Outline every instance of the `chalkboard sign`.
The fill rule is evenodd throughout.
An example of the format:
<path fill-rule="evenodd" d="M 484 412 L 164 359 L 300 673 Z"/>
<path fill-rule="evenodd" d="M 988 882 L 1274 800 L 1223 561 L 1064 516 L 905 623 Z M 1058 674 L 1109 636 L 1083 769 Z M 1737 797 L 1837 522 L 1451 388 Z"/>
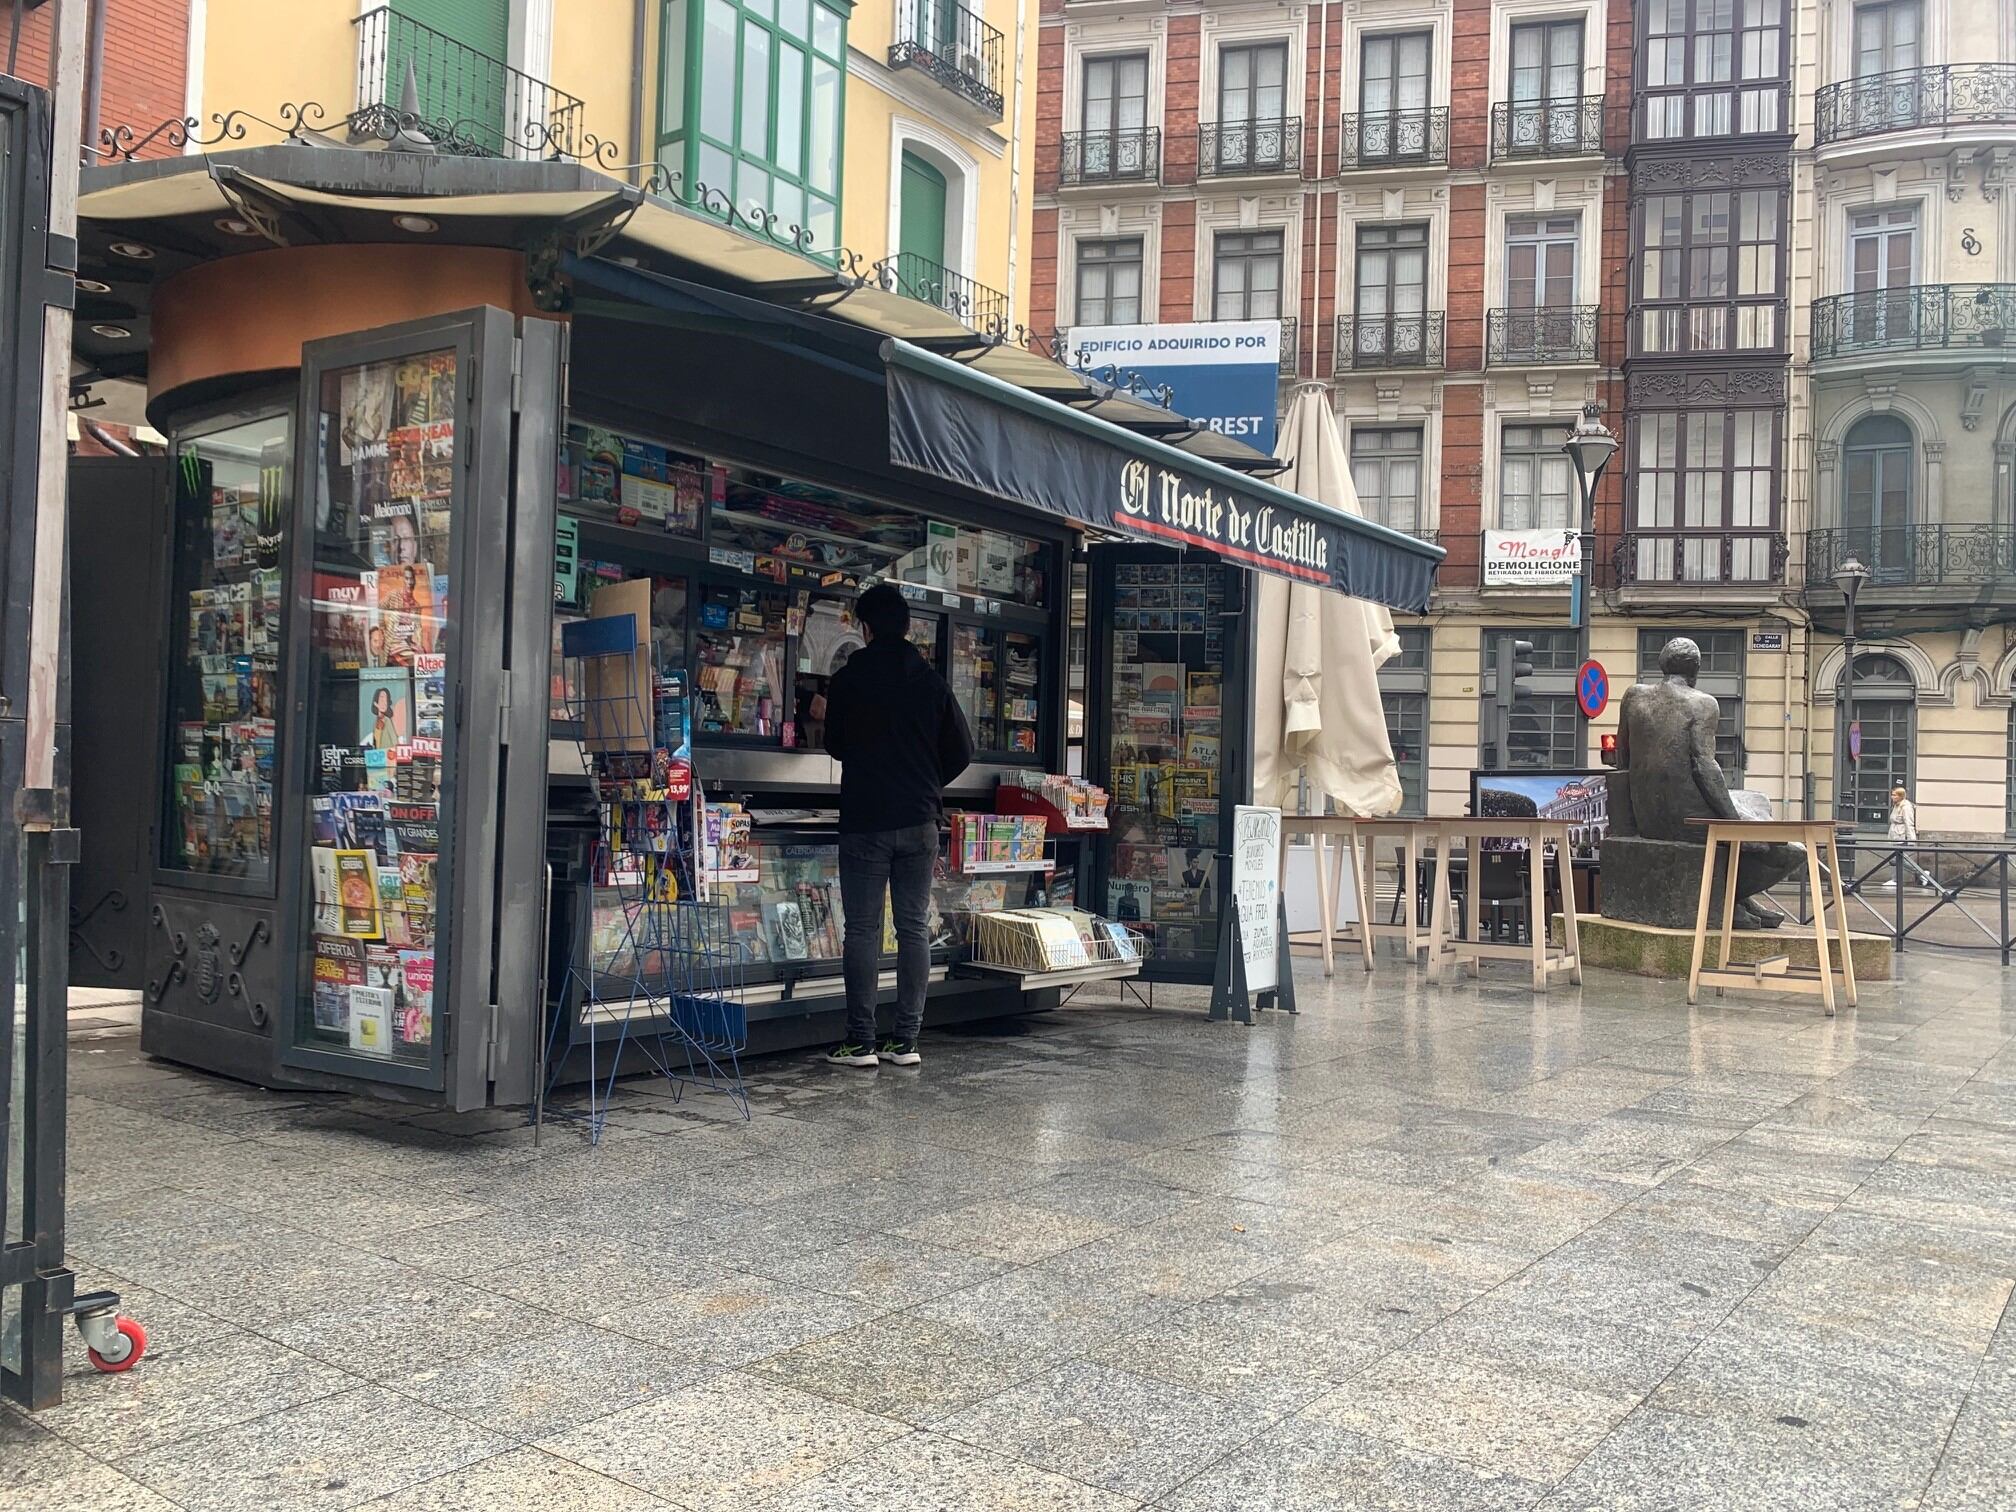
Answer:
<path fill-rule="evenodd" d="M 1278 980 L 1282 814 L 1280 809 L 1240 805 L 1233 810 L 1232 893 L 1238 912 L 1246 989 L 1254 993 L 1274 991 Z"/>

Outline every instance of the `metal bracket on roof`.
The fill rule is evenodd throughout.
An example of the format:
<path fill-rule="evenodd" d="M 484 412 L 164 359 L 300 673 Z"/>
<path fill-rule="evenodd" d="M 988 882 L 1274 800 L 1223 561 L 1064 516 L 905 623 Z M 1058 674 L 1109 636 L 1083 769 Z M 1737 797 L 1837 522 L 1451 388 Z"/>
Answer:
<path fill-rule="evenodd" d="M 526 280 L 536 308 L 547 313 L 564 313 L 573 307 L 573 288 L 563 268 L 568 255 L 587 259 L 618 237 L 643 204 L 644 191 L 625 185 L 608 198 L 560 222 L 527 248 Z"/>
<path fill-rule="evenodd" d="M 264 238 L 277 247 L 289 247 L 290 243 L 279 227 L 286 208 L 282 202 L 249 187 L 241 181 L 236 171 L 226 166 L 213 163 L 209 165 L 209 176 L 240 217 Z"/>

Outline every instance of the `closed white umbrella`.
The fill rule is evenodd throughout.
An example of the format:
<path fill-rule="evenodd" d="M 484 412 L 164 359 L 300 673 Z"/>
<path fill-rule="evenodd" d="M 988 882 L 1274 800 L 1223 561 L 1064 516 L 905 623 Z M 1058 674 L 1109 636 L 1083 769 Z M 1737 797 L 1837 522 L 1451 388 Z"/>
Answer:
<path fill-rule="evenodd" d="M 1366 817 L 1395 813 L 1403 800 L 1379 697 L 1376 669 L 1399 650 L 1389 613 L 1381 607 L 1270 575 L 1262 575 L 1256 596 L 1255 717 L 1255 802 L 1286 807 L 1300 773 L 1306 773 L 1317 794 L 1329 796 L 1342 811 Z M 1293 492 L 1355 515 L 1361 513 L 1329 394 L 1321 385 L 1307 384 L 1293 394 L 1277 451 L 1290 465 L 1276 481 Z"/>

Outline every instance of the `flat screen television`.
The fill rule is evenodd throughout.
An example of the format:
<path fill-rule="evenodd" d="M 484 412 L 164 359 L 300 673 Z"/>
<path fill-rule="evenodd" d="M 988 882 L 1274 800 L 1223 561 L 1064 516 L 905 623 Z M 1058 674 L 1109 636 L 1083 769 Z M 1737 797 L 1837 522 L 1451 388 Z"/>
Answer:
<path fill-rule="evenodd" d="M 1592 854 L 1602 838 L 1608 820 L 1608 769 L 1528 769 L 1509 771 L 1471 771 L 1471 814 L 1480 817 L 1565 819 L 1570 825 L 1571 848 L 1577 854 Z M 1523 841 L 1507 840 L 1487 843 L 1491 849 L 1524 849 Z"/>

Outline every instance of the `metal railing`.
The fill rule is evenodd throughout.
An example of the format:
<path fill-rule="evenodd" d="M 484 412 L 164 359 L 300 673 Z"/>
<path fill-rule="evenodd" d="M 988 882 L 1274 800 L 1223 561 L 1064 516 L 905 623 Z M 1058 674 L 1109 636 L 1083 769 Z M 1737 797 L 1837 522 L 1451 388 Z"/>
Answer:
<path fill-rule="evenodd" d="M 388 140 L 403 132 L 424 137 L 440 151 L 458 155 L 531 159 L 553 156 L 580 157 L 584 144 L 584 101 L 404 16 L 388 6 L 358 16 L 358 100 L 349 124 L 352 131 Z M 416 85 L 418 109 L 410 118 L 401 103 L 409 66 Z"/>
<path fill-rule="evenodd" d="M 1279 119 L 1200 123 L 1196 176 L 1203 178 L 1281 174 L 1301 175 L 1302 167 L 1302 125 L 1300 117 L 1285 117 Z"/>
<path fill-rule="evenodd" d="M 2016 124 L 2016 62 L 1937 65 L 1887 72 L 1825 85 L 1815 92 L 1814 134 L 1816 146 L 1884 133 L 1969 124 Z"/>
<path fill-rule="evenodd" d="M 1300 322 L 1294 316 L 1281 319 L 1279 369 L 1282 374 L 1294 374 L 1298 369 Z"/>
<path fill-rule="evenodd" d="M 918 254 L 899 251 L 878 264 L 883 288 L 936 306 L 976 330 L 1005 329 L 1009 302 L 1004 294 Z"/>
<path fill-rule="evenodd" d="M 1445 107 L 1343 115 L 1339 165 L 1344 170 L 1399 166 L 1447 165 L 1449 150 L 1449 110 Z"/>
<path fill-rule="evenodd" d="M 1129 182 L 1154 183 L 1160 178 L 1160 128 L 1151 127 L 1120 130 L 1064 133 L 1058 182 L 1065 185 Z"/>
<path fill-rule="evenodd" d="M 1616 586 L 1775 585 L 1784 583 L 1790 545 L 1783 531 L 1737 529 L 1721 531 L 1642 530 L 1626 532 L 1618 540 L 1610 565 Z"/>
<path fill-rule="evenodd" d="M 1811 333 L 1812 355 L 1817 360 L 1899 350 L 1980 349 L 1992 350 L 2016 347 L 2016 284 L 1928 284 L 1827 296 L 1813 302 Z"/>
<path fill-rule="evenodd" d="M 2004 967 L 2016 956 L 2016 933 L 2012 933 L 2011 894 L 2013 848 L 2009 844 L 1926 841 L 1900 846 L 1843 827 L 1838 830 L 1842 883 L 1852 931 L 1885 936 L 1896 953 L 1913 946 L 1997 952 Z M 1766 894 L 1799 926 L 1810 927 L 1814 912 L 1804 867 L 1795 880 L 1788 879 Z M 1822 860 L 1823 885 L 1831 890 L 1832 878 Z M 1958 938 L 1934 938 L 1943 931 Z M 1831 896 L 1821 901 L 1831 912 Z"/>
<path fill-rule="evenodd" d="M 975 12 L 953 0 L 899 0 L 895 40 L 888 55 L 891 69 L 911 67 L 927 74 L 943 86 L 998 118 L 1003 114 L 1003 34 Z"/>
<path fill-rule="evenodd" d="M 1811 530 L 1806 534 L 1805 579 L 1808 588 L 1832 588 L 1831 577 L 1843 561 L 1852 556 L 1869 569 L 1868 589 L 1978 585 L 2016 578 L 2016 526 L 1978 524 L 1974 525 L 1908 525 Z"/>
<path fill-rule="evenodd" d="M 1495 308 L 1487 311 L 1487 364 L 1491 366 L 1588 363 L 1596 361 L 1598 306 L 1563 306 L 1542 308 Z"/>
<path fill-rule="evenodd" d="M 1491 162 L 1597 154 L 1602 152 L 1604 97 L 1597 95 L 1546 101 L 1498 102 L 1491 107 Z"/>
<path fill-rule="evenodd" d="M 1434 311 L 1410 314 L 1370 315 L 1341 315 L 1336 320 L 1335 371 L 1390 369 L 1437 369 L 1444 364 L 1444 312 Z"/>

